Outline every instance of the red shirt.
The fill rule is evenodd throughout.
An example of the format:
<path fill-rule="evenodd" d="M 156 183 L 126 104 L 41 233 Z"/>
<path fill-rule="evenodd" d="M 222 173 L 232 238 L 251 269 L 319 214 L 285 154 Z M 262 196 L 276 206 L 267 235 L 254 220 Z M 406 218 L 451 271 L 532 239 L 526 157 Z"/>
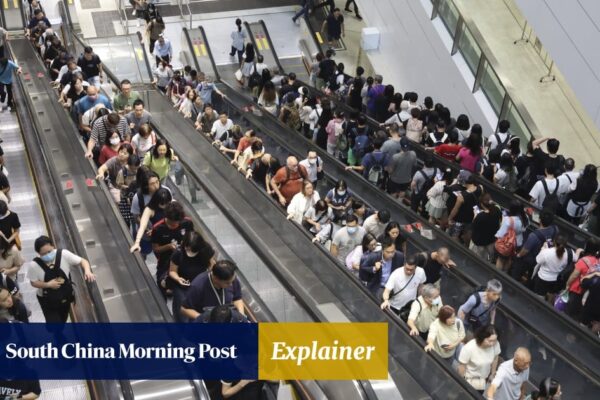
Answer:
<path fill-rule="evenodd" d="M 100 165 L 104 164 L 106 161 L 113 157 L 118 155 L 118 151 L 113 150 L 110 146 L 106 145 L 104 145 L 100 151 L 99 160 Z"/>
<path fill-rule="evenodd" d="M 279 189 L 283 197 L 285 197 L 287 203 L 289 204 L 294 195 L 302 191 L 303 180 L 307 178 L 307 172 L 304 166 L 300 165 L 298 167 L 298 171 L 294 172 L 288 171 L 286 166 L 280 168 L 274 176 L 273 178 L 276 184 L 281 185 Z"/>
<path fill-rule="evenodd" d="M 435 148 L 435 153 L 448 160 L 454 162 L 456 158 L 456 156 L 460 150 L 462 145 L 458 144 L 442 144 L 436 147 Z"/>
<path fill-rule="evenodd" d="M 600 262 L 600 259 L 593 256 L 586 256 L 577 261 L 575 265 L 575 270 L 579 271 L 580 274 L 578 278 L 574 280 L 569 288 L 569 291 L 579 294 L 583 294 L 583 290 L 581 287 L 581 279 L 587 275 L 590 271 L 590 267 L 592 267 Z"/>

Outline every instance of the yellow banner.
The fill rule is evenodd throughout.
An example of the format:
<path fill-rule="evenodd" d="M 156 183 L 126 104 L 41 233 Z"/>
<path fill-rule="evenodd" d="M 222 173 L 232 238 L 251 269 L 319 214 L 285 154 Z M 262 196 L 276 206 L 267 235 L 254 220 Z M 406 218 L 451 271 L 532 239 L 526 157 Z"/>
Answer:
<path fill-rule="evenodd" d="M 259 327 L 259 380 L 285 380 L 290 379 L 313 380 L 388 379 L 388 328 L 386 323 L 261 323 Z"/>

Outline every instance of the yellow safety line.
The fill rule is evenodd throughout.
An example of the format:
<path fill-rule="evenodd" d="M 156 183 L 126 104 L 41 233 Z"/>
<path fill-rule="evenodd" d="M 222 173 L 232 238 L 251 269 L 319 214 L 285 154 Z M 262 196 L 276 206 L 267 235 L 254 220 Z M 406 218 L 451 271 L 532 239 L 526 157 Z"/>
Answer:
<path fill-rule="evenodd" d="M 195 55 L 198 57 L 201 55 L 200 50 L 198 46 L 199 45 L 193 45 Z"/>
<path fill-rule="evenodd" d="M 259 50 L 262 50 L 262 45 L 260 39 L 257 38 L 256 40 L 256 44 Z"/>
<path fill-rule="evenodd" d="M 323 42 L 323 40 L 320 34 L 320 32 L 315 32 L 318 40 L 321 45 Z"/>
<path fill-rule="evenodd" d="M 68 4 L 73 4 L 73 0 L 68 0 Z"/>
<path fill-rule="evenodd" d="M 143 53 L 141 49 L 137 48 L 135 49 L 139 60 L 142 61 L 143 61 Z"/>
<path fill-rule="evenodd" d="M 13 0 L 14 8 L 17 9 L 19 8 L 18 0 Z"/>
<path fill-rule="evenodd" d="M 200 48 L 203 56 L 207 56 L 207 51 L 206 47 L 204 43 L 202 43 L 201 45 L 200 43 Z"/>
<path fill-rule="evenodd" d="M 8 0 L 3 0 L 3 4 L 5 9 L 8 9 Z"/>
<path fill-rule="evenodd" d="M 262 41 L 263 42 L 263 46 L 265 49 L 269 49 L 269 45 L 267 39 L 265 38 L 263 38 Z"/>

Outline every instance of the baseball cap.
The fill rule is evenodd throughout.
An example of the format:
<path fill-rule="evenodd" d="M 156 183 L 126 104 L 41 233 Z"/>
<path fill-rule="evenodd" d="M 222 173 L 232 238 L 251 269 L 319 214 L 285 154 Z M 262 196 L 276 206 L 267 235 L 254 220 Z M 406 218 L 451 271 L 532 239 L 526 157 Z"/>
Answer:
<path fill-rule="evenodd" d="M 409 147 L 409 139 L 406 137 L 402 137 L 400 141 L 400 145 L 402 150 L 407 150 Z"/>

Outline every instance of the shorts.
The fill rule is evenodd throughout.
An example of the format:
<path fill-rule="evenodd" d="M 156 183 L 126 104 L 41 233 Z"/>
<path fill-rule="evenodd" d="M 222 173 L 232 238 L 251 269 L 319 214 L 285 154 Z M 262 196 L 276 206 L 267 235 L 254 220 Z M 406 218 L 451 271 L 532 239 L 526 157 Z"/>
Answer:
<path fill-rule="evenodd" d="M 410 182 L 404 183 L 397 183 L 393 181 L 390 178 L 387 183 L 387 192 L 391 194 L 403 192 L 405 192 L 409 189 Z"/>
<path fill-rule="evenodd" d="M 560 282 L 556 281 L 546 281 L 540 278 L 536 274 L 534 281 L 534 292 L 540 296 L 544 296 L 547 294 L 556 294 L 561 291 L 561 287 Z"/>

